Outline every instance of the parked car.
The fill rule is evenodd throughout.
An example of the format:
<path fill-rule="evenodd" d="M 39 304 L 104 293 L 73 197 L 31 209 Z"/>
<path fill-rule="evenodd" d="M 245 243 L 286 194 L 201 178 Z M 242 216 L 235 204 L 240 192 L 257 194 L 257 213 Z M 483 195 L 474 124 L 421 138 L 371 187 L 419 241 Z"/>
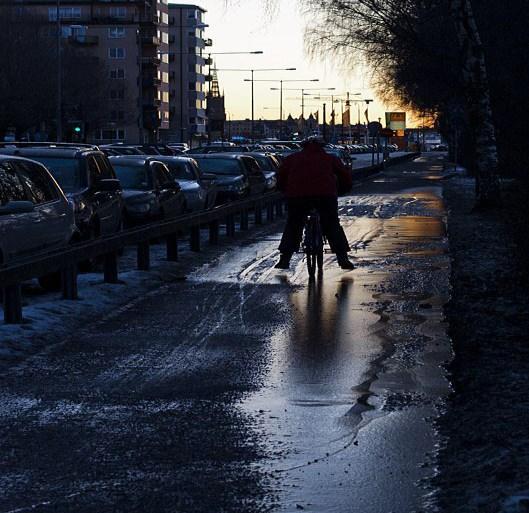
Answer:
<path fill-rule="evenodd" d="M 275 190 L 277 183 L 277 171 L 280 165 L 280 163 L 276 157 L 273 154 L 265 152 L 251 152 L 244 155 L 249 156 L 254 158 L 257 162 L 265 178 L 265 187 L 267 191 Z"/>
<path fill-rule="evenodd" d="M 260 194 L 264 192 L 266 187 L 266 183 L 265 178 L 255 158 L 244 155 L 238 154 L 221 153 L 223 154 L 194 155 L 193 157 L 198 163 L 202 171 L 206 173 L 217 175 L 218 197 L 218 202 L 228 201 L 240 199 L 252 194 Z"/>
<path fill-rule="evenodd" d="M 179 150 L 173 149 L 167 145 L 161 144 L 152 143 L 143 144 L 135 147 L 147 155 L 155 156 L 160 155 L 172 156 L 183 153 Z"/>
<path fill-rule="evenodd" d="M 75 218 L 81 240 L 88 240 L 101 236 L 114 234 L 122 230 L 122 221 L 123 203 L 120 184 L 106 155 L 93 147 L 70 145 L 40 145 L 35 146 L 29 145 L 22 147 L 0 147 L 0 153 L 15 155 L 32 159 L 44 165 L 50 172 L 70 201 L 74 204 Z"/>
<path fill-rule="evenodd" d="M 75 236 L 76 231 L 73 207 L 46 168 L 37 162 L 27 159 L 0 155 L 0 264 L 8 264 L 21 258 L 33 255 L 37 252 L 61 248 L 69 244 Z"/>
<path fill-rule="evenodd" d="M 205 210 L 215 207 L 217 195 L 216 175 L 202 173 L 197 163 L 193 158 L 187 157 L 173 157 L 161 156 L 156 158 L 165 164 L 169 170 L 174 180 L 178 182 L 186 198 L 186 205 L 187 211 L 192 212 Z"/>
<path fill-rule="evenodd" d="M 224 153 L 240 153 L 249 152 L 250 148 L 247 146 L 238 146 L 231 143 L 226 143 L 222 144 L 213 144 L 191 149 L 186 153 L 196 155 L 201 154 Z"/>
<path fill-rule="evenodd" d="M 127 226 L 133 225 L 160 219 L 168 219 L 173 218 L 184 213 L 186 208 L 185 196 L 177 182 L 173 179 L 166 165 L 155 157 L 143 156 L 117 156 L 109 158 L 123 189 L 123 196 L 125 204 L 125 222 Z"/>
<path fill-rule="evenodd" d="M 133 146 L 116 144 L 111 144 L 113 145 L 108 145 L 100 146 L 100 150 L 104 152 L 107 156 L 130 155 L 145 155 L 145 153 L 137 147 Z"/>

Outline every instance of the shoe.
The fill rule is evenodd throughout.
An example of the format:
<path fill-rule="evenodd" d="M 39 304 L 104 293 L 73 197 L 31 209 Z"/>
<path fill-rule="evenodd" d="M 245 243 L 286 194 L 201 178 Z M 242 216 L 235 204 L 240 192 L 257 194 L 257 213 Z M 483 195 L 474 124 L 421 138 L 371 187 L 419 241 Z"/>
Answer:
<path fill-rule="evenodd" d="M 337 255 L 338 264 L 342 269 L 347 270 L 354 270 L 355 268 L 354 264 L 350 261 L 347 255 L 347 254 L 343 255 Z"/>
<path fill-rule="evenodd" d="M 276 269 L 288 270 L 290 267 L 290 263 L 291 255 L 281 254 L 280 258 L 278 262 L 275 266 Z"/>

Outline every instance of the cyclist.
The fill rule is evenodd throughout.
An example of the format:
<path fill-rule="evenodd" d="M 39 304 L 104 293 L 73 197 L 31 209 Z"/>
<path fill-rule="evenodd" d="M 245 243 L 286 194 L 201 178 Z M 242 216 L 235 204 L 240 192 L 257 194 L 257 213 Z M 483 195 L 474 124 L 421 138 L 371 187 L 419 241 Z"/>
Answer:
<path fill-rule="evenodd" d="M 323 234 L 327 239 L 333 252 L 337 255 L 338 263 L 342 269 L 354 269 L 354 265 L 348 258 L 349 245 L 345 234 L 339 222 L 337 197 L 339 193 L 348 192 L 352 186 L 352 179 L 351 174 L 338 158 L 325 152 L 324 148 L 325 142 L 318 138 L 309 138 L 302 143 L 303 148 L 300 152 L 293 154 L 285 159 L 278 172 L 278 188 L 286 195 L 288 210 L 288 218 L 279 249 L 281 253 L 281 257 L 275 267 L 279 269 L 288 269 L 292 255 L 299 249 L 307 216 L 312 209 L 316 209 L 320 217 Z"/>

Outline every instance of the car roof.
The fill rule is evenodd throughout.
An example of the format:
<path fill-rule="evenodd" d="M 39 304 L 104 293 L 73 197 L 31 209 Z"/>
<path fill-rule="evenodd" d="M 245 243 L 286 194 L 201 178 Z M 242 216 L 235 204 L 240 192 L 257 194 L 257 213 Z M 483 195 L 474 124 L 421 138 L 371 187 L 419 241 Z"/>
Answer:
<path fill-rule="evenodd" d="M 0 151 L 0 162 L 11 161 L 17 161 L 26 162 L 30 161 L 30 162 L 38 164 L 39 166 L 43 166 L 42 164 L 38 162 L 31 159 L 14 155 L 4 154 L 3 154 L 1 148 Z"/>
<path fill-rule="evenodd" d="M 156 156 L 150 156 L 154 158 L 154 160 L 158 160 L 162 162 L 170 161 L 174 160 L 182 162 L 187 162 L 195 160 L 194 156 L 174 155 L 173 156 L 167 155 L 158 155 Z"/>
<path fill-rule="evenodd" d="M 118 164 L 132 165 L 143 166 L 151 162 L 161 162 L 160 156 L 140 155 L 119 155 L 117 156 L 112 156 L 108 157 L 112 164 Z"/>
<path fill-rule="evenodd" d="M 92 154 L 104 155 L 104 153 L 97 149 L 90 148 L 70 147 L 72 148 L 58 147 L 11 147 L 7 146 L 3 148 L 0 148 L 0 152 L 6 155 L 15 155 L 23 157 L 44 157 L 46 156 L 58 158 L 77 158 L 83 155 Z"/>
<path fill-rule="evenodd" d="M 227 159 L 238 160 L 242 157 L 246 156 L 246 153 L 236 154 L 227 152 L 225 153 L 220 153 L 198 154 L 191 154 L 193 158 L 197 160 L 202 159 Z"/>

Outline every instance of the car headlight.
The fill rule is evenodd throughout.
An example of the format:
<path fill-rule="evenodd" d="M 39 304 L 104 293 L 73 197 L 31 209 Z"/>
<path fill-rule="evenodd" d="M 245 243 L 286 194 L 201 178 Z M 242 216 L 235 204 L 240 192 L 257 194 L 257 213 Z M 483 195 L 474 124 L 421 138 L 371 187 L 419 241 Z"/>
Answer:
<path fill-rule="evenodd" d="M 150 211 L 151 209 L 151 205 L 147 203 L 138 203 L 134 204 L 130 204 L 128 208 L 132 211 L 136 213 L 146 213 Z"/>

